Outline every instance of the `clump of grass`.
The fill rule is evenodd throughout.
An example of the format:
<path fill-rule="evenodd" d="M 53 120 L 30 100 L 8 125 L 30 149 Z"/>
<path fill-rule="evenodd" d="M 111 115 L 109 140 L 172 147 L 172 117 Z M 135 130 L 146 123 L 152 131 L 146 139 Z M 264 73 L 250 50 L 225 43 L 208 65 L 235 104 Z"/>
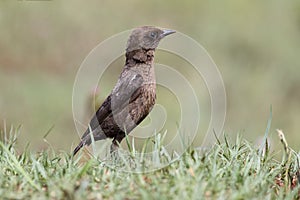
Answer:
<path fill-rule="evenodd" d="M 135 141 L 133 136 L 131 143 L 128 136 L 126 134 L 125 140 L 127 145 L 128 151 L 120 148 L 113 158 L 105 161 L 105 165 L 114 168 L 115 170 L 119 170 L 134 173 L 142 173 L 154 171 L 161 168 L 165 167 L 180 157 L 177 152 L 169 153 L 166 149 L 163 144 L 166 135 L 166 131 L 162 136 L 160 133 L 156 134 L 151 138 L 146 139 L 142 147 L 141 152 L 137 151 L 135 145 Z M 149 153 L 147 149 L 151 149 Z"/>
<path fill-rule="evenodd" d="M 82 162 L 80 156 L 72 158 L 69 153 L 63 152 L 58 153 L 50 148 L 41 152 L 33 153 L 27 148 L 22 153 L 18 153 L 15 148 L 16 138 L 11 136 L 11 140 L 4 140 L 0 145 L 0 196 L 4 199 L 122 199 L 126 198 L 131 199 L 248 199 L 298 199 L 299 179 L 289 178 L 299 175 L 298 155 L 292 152 L 287 160 L 278 161 L 274 159 L 274 152 L 264 153 L 239 136 L 234 142 L 225 136 L 224 142 L 219 141 L 209 150 L 203 152 L 190 148 L 175 162 L 161 169 L 147 173 L 132 173 L 108 167 L 103 163 L 94 158 Z M 17 135 L 20 129 L 11 129 L 11 135 Z M 130 159 L 120 159 L 126 165 L 130 165 Z M 131 152 L 135 151 L 131 145 Z M 161 153 L 158 156 L 165 157 Z M 269 151 L 268 147 L 264 148 Z"/>
<path fill-rule="evenodd" d="M 298 193 L 297 199 L 298 198 L 299 200 L 300 196 L 300 185 L 299 187 L 300 182 L 300 178 L 299 174 L 300 170 L 299 158 L 299 154 L 292 149 L 288 146 L 288 143 L 282 130 L 277 129 L 278 136 L 283 146 L 284 151 L 281 163 L 282 169 L 281 168 L 281 173 L 276 177 L 276 181 L 279 186 L 281 186 L 285 193 L 295 192 Z"/>

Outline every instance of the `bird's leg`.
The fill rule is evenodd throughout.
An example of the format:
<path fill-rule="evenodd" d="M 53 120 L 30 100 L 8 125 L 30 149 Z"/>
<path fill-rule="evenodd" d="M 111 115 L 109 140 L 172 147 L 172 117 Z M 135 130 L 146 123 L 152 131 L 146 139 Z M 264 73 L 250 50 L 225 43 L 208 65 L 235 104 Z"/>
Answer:
<path fill-rule="evenodd" d="M 110 149 L 111 158 L 114 159 L 115 159 L 119 156 L 118 155 L 119 141 L 115 139 L 113 139 Z"/>
<path fill-rule="evenodd" d="M 118 142 L 114 139 L 112 142 L 110 149 L 110 153 L 112 154 L 118 151 L 119 146 Z"/>
<path fill-rule="evenodd" d="M 125 133 L 123 132 L 119 132 L 121 133 L 117 134 L 117 136 L 113 139 L 110 150 L 111 156 L 113 158 L 118 158 L 119 154 L 117 153 L 119 153 L 118 148 L 119 150 L 119 146 L 121 142 L 125 136 Z"/>

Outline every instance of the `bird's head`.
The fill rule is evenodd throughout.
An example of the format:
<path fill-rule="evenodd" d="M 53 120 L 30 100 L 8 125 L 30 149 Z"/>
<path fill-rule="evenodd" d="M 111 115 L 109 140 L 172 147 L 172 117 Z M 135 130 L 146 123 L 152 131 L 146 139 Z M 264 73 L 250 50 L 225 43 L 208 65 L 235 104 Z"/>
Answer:
<path fill-rule="evenodd" d="M 133 30 L 128 40 L 127 45 L 126 51 L 128 52 L 140 49 L 146 49 L 144 50 L 155 49 L 158 45 L 160 40 L 166 36 L 176 32 L 173 30 L 167 30 L 154 27 L 150 26 L 142 26 L 144 27 L 140 27 Z"/>

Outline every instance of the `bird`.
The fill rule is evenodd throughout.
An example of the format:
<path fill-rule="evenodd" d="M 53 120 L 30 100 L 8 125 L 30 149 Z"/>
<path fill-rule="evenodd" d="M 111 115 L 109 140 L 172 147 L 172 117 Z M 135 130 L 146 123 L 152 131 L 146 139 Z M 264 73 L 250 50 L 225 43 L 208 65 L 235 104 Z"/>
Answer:
<path fill-rule="evenodd" d="M 82 136 L 80 142 L 73 151 L 73 157 L 83 146 L 92 144 L 92 136 L 94 141 L 103 140 L 107 138 L 112 138 L 112 142 L 110 150 L 111 153 L 115 152 L 118 148 L 122 140 L 138 125 L 143 121 L 150 112 L 155 104 L 156 98 L 156 84 L 154 68 L 154 58 L 155 50 L 158 46 L 159 43 L 164 37 L 177 32 L 169 29 L 164 29 L 152 26 L 144 26 L 133 29 L 127 42 L 125 57 L 125 64 L 115 86 L 99 108 L 95 113 L 89 123 L 88 127 Z"/>

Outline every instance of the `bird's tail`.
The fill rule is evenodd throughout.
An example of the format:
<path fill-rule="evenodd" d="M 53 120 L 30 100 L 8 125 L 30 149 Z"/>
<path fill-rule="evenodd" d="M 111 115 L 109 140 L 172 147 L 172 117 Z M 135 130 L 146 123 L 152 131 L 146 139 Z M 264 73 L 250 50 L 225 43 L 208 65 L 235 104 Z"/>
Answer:
<path fill-rule="evenodd" d="M 83 146 L 88 145 L 90 144 L 89 133 L 89 129 L 87 129 L 81 138 L 81 141 L 80 142 L 73 151 L 73 155 L 74 157 L 77 153 Z"/>
<path fill-rule="evenodd" d="M 80 149 L 84 146 L 84 142 L 82 141 L 80 141 L 80 142 L 76 147 L 73 152 L 73 156 L 75 156 Z"/>
<path fill-rule="evenodd" d="M 84 146 L 87 145 L 87 146 L 91 144 L 92 142 L 91 136 L 92 137 L 94 138 L 94 141 L 96 141 L 108 138 L 106 136 L 101 129 L 97 129 L 93 130 L 98 134 L 93 135 L 95 134 L 92 132 L 91 133 L 89 129 L 87 129 L 85 133 L 83 135 L 80 142 L 76 147 L 73 152 L 73 156 L 75 156 L 80 149 Z"/>

